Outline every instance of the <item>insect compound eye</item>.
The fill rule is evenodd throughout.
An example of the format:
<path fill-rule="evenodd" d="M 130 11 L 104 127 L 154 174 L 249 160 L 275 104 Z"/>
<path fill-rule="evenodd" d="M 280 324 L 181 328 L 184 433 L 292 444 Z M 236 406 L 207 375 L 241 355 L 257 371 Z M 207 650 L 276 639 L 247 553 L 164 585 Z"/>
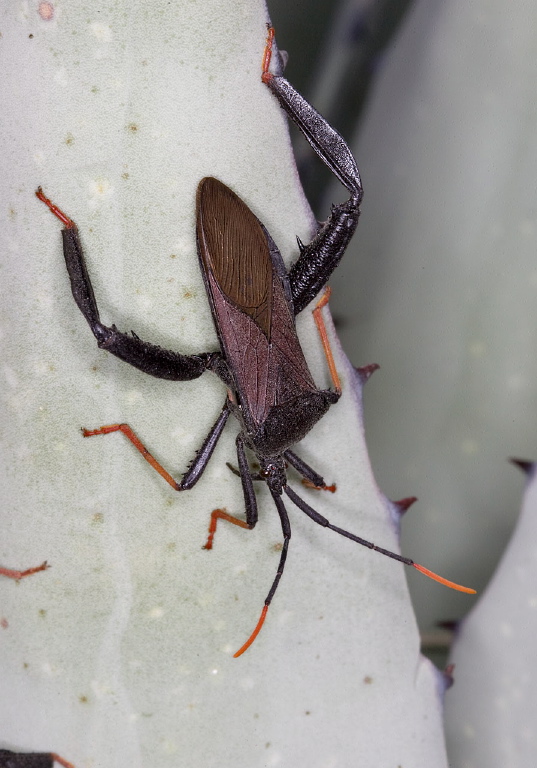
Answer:
<path fill-rule="evenodd" d="M 261 477 L 265 480 L 271 489 L 280 495 L 286 484 L 285 466 L 283 462 L 271 461 L 262 462 L 259 473 Z"/>
<path fill-rule="evenodd" d="M 260 468 L 260 472 L 261 476 L 265 478 L 269 478 L 278 474 L 278 465 L 274 462 L 267 462 L 262 464 Z"/>

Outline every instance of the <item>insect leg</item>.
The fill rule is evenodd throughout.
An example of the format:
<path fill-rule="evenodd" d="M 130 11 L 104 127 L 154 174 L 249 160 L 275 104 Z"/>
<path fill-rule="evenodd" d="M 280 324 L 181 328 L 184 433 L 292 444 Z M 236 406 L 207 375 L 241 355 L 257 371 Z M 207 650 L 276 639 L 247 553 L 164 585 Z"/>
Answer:
<path fill-rule="evenodd" d="M 311 488 L 318 490 L 325 490 L 334 493 L 336 490 L 336 485 L 334 484 L 327 486 L 324 481 L 323 477 L 319 474 L 296 454 L 290 450 L 286 450 L 283 455 L 285 460 L 297 471 L 303 476 L 303 484 Z M 250 472 L 250 477 L 252 481 L 265 481 L 265 478 L 258 472 Z M 234 475 L 241 477 L 241 472 L 229 462 L 226 462 L 226 465 Z"/>
<path fill-rule="evenodd" d="M 288 548 L 291 535 L 291 529 L 289 519 L 281 496 L 274 492 L 270 489 L 280 518 L 284 540 L 277 572 L 264 604 L 262 612 L 254 630 L 248 639 L 234 655 L 234 659 L 238 657 L 246 651 L 254 641 L 259 633 L 265 621 L 268 609 L 276 591 L 283 573 L 287 556 Z"/>
<path fill-rule="evenodd" d="M 265 481 L 265 478 L 261 476 L 260 472 L 250 472 L 250 476 L 253 481 Z M 240 478 L 241 474 L 240 471 L 233 465 L 229 462 L 226 462 L 226 465 L 231 472 Z"/>
<path fill-rule="evenodd" d="M 73 764 L 60 756 L 56 753 L 50 753 L 51 758 L 52 757 L 53 761 L 57 763 L 65 768 L 75 768 Z"/>
<path fill-rule="evenodd" d="M 325 490 L 334 493 L 337 489 L 335 484 L 328 486 L 324 483 L 324 479 L 314 470 L 292 451 L 288 450 L 283 454 L 286 461 L 294 467 L 299 473 L 303 475 L 302 483 L 306 486 L 318 490 Z M 265 478 L 258 472 L 250 472 L 250 477 L 252 481 L 265 481 Z M 226 465 L 234 475 L 242 476 L 238 469 L 228 462 L 226 462 Z"/>
<path fill-rule="evenodd" d="M 330 295 L 330 288 L 327 288 L 313 311 L 313 315 L 321 340 L 334 386 L 335 390 L 334 394 L 338 396 L 341 394 L 341 384 L 335 364 L 322 313 L 322 309 L 328 302 Z M 336 485 L 327 486 L 323 478 L 291 451 L 287 450 L 284 454 L 284 458 L 303 476 L 303 484 L 310 487 L 336 492 Z"/>
<path fill-rule="evenodd" d="M 56 763 L 66 768 L 74 768 L 73 764 L 67 761 L 55 753 L 16 753 L 8 750 L 0 749 L 0 768 L 53 768 L 53 764 Z"/>
<path fill-rule="evenodd" d="M 49 567 L 46 560 L 41 565 L 27 569 L 22 571 L 0 567 L 0 575 L 13 579 L 18 581 L 19 580 L 26 577 L 38 572 L 45 570 Z M 1 768 L 1 762 L 0 767 Z"/>
<path fill-rule="evenodd" d="M 297 125 L 315 151 L 341 182 L 359 202 L 363 193 L 359 172 L 354 158 L 345 140 L 294 88 L 284 77 L 269 72 L 271 57 L 272 44 L 274 39 L 274 29 L 269 27 L 263 59 L 262 70 L 262 79 L 278 99 L 282 108 Z"/>
<path fill-rule="evenodd" d="M 318 524 L 324 527 L 328 528 L 353 541 L 359 544 L 416 569 L 423 574 L 444 585 L 453 589 L 471 594 L 475 594 L 475 590 L 459 585 L 444 578 L 424 567 L 416 563 L 410 559 L 374 544 L 345 530 L 333 525 L 319 513 L 311 507 L 292 490 L 288 485 L 284 487 L 285 492 L 296 506 Z"/>
<path fill-rule="evenodd" d="M 326 490 L 332 492 L 332 493 L 336 491 L 336 487 L 334 484 L 329 486 L 326 485 L 322 476 L 321 476 L 292 451 L 286 450 L 283 455 L 285 460 L 299 472 L 303 477 L 303 484 L 309 487 L 320 490 Z"/>
<path fill-rule="evenodd" d="M 349 191 L 351 196 L 348 201 L 332 208 L 331 215 L 312 242 L 305 246 L 300 243 L 300 256 L 289 272 L 290 282 L 295 314 L 299 313 L 319 292 L 326 283 L 342 257 L 358 223 L 359 208 L 363 193 L 358 167 L 349 147 L 343 138 L 293 87 L 284 77 L 269 73 L 274 29 L 269 29 L 263 60 L 262 80 L 279 100 L 280 105 L 297 125 L 316 153 Z"/>
<path fill-rule="evenodd" d="M 128 424 L 116 424 L 104 426 L 94 430 L 82 430 L 83 436 L 88 437 L 121 431 L 132 443 L 145 459 L 166 481 L 176 491 L 188 490 L 194 486 L 201 476 L 209 461 L 224 428 L 230 413 L 227 401 L 219 416 L 193 460 L 184 474 L 180 482 L 177 482 L 146 448 Z"/>
<path fill-rule="evenodd" d="M 335 364 L 322 312 L 323 307 L 327 305 L 331 294 L 331 290 L 328 286 L 323 295 L 316 305 L 313 311 L 313 315 L 319 334 L 325 355 L 336 394 L 340 395 L 342 390 L 340 381 Z"/>
<path fill-rule="evenodd" d="M 230 523 L 250 530 L 254 528 L 258 520 L 258 516 L 257 503 L 253 486 L 252 477 L 250 473 L 244 445 L 244 441 L 240 433 L 236 439 L 236 448 L 239 467 L 236 472 L 241 478 L 243 492 L 245 505 L 246 520 L 241 519 L 229 514 L 223 509 L 216 509 L 212 511 L 209 526 L 209 533 L 207 541 L 203 548 L 208 550 L 212 549 L 213 541 L 219 519 L 224 520 Z"/>
<path fill-rule="evenodd" d="M 133 366 L 153 376 L 170 380 L 191 380 L 197 378 L 209 367 L 215 364 L 215 358 L 220 357 L 217 352 L 186 356 L 143 341 L 138 336 L 120 332 L 114 325 L 107 327 L 100 322 L 100 317 L 91 282 L 86 266 L 79 234 L 76 224 L 44 194 L 40 186 L 35 194 L 64 225 L 62 232 L 64 257 L 71 284 L 72 293 L 77 305 L 88 323 L 99 347 L 108 351 Z"/>

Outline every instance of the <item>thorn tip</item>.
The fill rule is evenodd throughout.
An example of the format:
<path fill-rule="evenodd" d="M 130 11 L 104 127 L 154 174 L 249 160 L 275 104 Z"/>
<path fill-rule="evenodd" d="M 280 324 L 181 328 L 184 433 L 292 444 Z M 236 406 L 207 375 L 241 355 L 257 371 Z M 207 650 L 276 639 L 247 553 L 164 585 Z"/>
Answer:
<path fill-rule="evenodd" d="M 418 500 L 416 496 L 410 496 L 399 500 L 391 502 L 396 509 L 399 514 L 402 515 Z"/>
<path fill-rule="evenodd" d="M 528 476 L 531 474 L 535 466 L 535 462 L 528 460 L 512 457 L 509 460 L 513 465 L 518 467 L 522 472 Z"/>
<path fill-rule="evenodd" d="M 355 367 L 355 370 L 359 377 L 363 386 L 367 382 L 374 372 L 380 368 L 380 364 L 373 363 L 360 367 Z"/>

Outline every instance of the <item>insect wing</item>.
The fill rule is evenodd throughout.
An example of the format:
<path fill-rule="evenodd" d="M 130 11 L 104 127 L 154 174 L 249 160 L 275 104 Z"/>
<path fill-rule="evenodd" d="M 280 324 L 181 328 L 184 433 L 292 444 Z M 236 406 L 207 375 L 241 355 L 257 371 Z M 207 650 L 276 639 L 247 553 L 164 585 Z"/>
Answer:
<path fill-rule="evenodd" d="M 223 183 L 213 178 L 205 178 L 199 184 L 197 198 L 197 236 L 199 256 L 215 323 L 223 351 L 233 373 L 240 401 L 255 425 L 262 424 L 272 406 L 284 404 L 305 393 L 316 390 L 296 334 L 294 316 L 290 302 L 285 271 L 279 253 L 265 229 L 245 203 Z"/>

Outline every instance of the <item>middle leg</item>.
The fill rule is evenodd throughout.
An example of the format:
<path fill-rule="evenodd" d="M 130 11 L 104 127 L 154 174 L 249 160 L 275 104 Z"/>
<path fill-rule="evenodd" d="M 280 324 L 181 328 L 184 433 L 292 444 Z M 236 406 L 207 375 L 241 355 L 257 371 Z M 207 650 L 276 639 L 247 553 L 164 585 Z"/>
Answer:
<path fill-rule="evenodd" d="M 249 530 L 253 529 L 257 523 L 258 519 L 257 501 L 256 500 L 252 476 L 250 472 L 242 436 L 239 434 L 236 440 L 236 448 L 239 468 L 236 471 L 232 466 L 233 471 L 240 476 L 242 485 L 245 505 L 246 520 L 230 515 L 225 509 L 216 509 L 212 511 L 209 527 L 209 533 L 207 541 L 203 548 L 208 550 L 212 549 L 214 537 L 217 527 L 218 520 L 223 520 L 230 523 Z"/>
<path fill-rule="evenodd" d="M 154 457 L 140 440 L 128 424 L 123 423 L 104 426 L 94 430 L 83 429 L 82 433 L 84 437 L 109 434 L 115 432 L 122 432 L 131 442 L 144 458 L 175 491 L 182 491 L 191 489 L 202 475 L 210 459 L 230 414 L 228 403 L 226 402 L 218 418 L 206 438 L 202 446 L 191 463 L 188 469 L 184 474 L 180 482 L 176 481 L 160 463 Z"/>

